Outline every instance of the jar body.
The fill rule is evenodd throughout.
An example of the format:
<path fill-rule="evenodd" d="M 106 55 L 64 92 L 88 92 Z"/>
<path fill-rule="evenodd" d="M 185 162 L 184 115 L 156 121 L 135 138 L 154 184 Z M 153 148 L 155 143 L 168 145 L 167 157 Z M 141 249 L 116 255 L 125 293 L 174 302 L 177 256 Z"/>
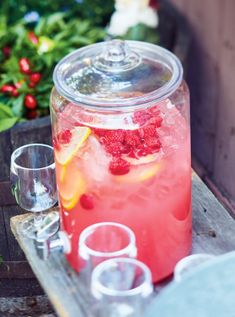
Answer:
<path fill-rule="evenodd" d="M 79 235 L 84 228 L 97 222 L 110 221 L 122 223 L 130 227 L 135 232 L 138 252 L 138 259 L 147 264 L 152 272 L 154 282 L 159 281 L 172 273 L 176 262 L 189 253 L 191 248 L 191 165 L 189 111 L 189 92 L 184 80 L 177 89 L 164 100 L 153 102 L 149 105 L 126 111 L 104 111 L 91 109 L 81 104 L 75 104 L 67 100 L 54 89 L 51 96 L 51 111 L 54 146 L 62 228 L 68 235 L 71 242 L 72 250 L 67 259 L 74 269 L 79 271 L 78 245 Z"/>

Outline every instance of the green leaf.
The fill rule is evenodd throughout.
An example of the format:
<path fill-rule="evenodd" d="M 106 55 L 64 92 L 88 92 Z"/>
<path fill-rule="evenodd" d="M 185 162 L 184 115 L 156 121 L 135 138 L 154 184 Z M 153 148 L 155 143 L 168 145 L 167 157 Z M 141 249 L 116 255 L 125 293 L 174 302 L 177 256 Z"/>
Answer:
<path fill-rule="evenodd" d="M 14 116 L 12 111 L 9 107 L 2 103 L 0 103 L 0 119 L 6 118 L 8 117 L 12 117 Z"/>
<path fill-rule="evenodd" d="M 18 118 L 16 117 L 12 117 L 14 118 L 10 118 L 0 119 L 0 132 L 1 132 L 10 128 L 15 125 L 15 124 L 18 120 Z"/>
<path fill-rule="evenodd" d="M 23 105 L 23 103 L 25 95 L 23 94 L 21 95 L 17 98 L 14 101 L 12 105 L 12 110 L 15 116 L 16 115 L 18 117 L 22 117 L 24 108 Z"/>

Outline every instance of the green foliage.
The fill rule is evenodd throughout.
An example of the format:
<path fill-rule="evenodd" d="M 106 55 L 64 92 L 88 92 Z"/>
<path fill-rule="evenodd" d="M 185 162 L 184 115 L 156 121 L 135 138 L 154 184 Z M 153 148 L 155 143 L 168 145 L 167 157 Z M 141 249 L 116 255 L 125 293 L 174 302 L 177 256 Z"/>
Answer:
<path fill-rule="evenodd" d="M 16 97 L 0 92 L 0 131 L 9 128 L 22 118 L 27 118 L 27 114 L 28 110 L 24 107 L 24 98 L 26 94 L 30 94 L 36 97 L 37 103 L 37 116 L 42 116 L 48 114 L 49 98 L 53 84 L 52 79 L 52 74 L 54 67 L 59 60 L 70 52 L 83 46 L 104 40 L 106 35 L 105 26 L 111 15 L 113 8 L 113 1 L 109 1 L 104 5 L 102 0 L 91 0 L 77 1 L 73 0 L 61 1 L 38 1 L 35 7 L 35 0 L 3 0 L 1 4 L 0 23 L 0 88 L 6 84 L 14 85 L 21 82 L 21 87 L 17 89 L 20 95 Z M 40 82 L 34 87 L 30 87 L 29 75 L 24 74 L 20 71 L 19 62 L 20 58 L 27 58 L 30 62 L 32 72 L 39 72 L 42 76 Z M 27 22 L 23 16 L 31 11 L 37 11 L 40 17 L 38 22 Z M 35 45 L 30 38 L 29 32 L 34 32 L 38 41 Z M 10 47 L 10 55 L 6 56 L 4 53 L 4 47 Z"/>

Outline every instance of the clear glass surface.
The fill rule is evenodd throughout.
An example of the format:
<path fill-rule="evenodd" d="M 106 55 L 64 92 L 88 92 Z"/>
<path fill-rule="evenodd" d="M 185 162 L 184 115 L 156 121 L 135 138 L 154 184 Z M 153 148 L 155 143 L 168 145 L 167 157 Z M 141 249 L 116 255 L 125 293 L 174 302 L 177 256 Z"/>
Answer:
<path fill-rule="evenodd" d="M 131 229 L 123 225 L 118 223 L 108 222 L 103 222 L 92 225 L 83 230 L 80 236 L 79 241 L 79 260 L 81 269 L 80 273 L 86 283 L 89 284 L 92 271 L 98 264 L 106 260 L 118 257 L 128 257 L 132 258 L 136 257 L 135 236 Z"/>
<path fill-rule="evenodd" d="M 107 43 L 95 44 L 72 53 L 60 62 L 54 73 L 55 86 L 51 96 L 51 109 L 53 138 L 62 227 L 67 233 L 71 242 L 72 251 L 66 257 L 74 269 L 79 271 L 77 248 L 80 233 L 88 226 L 98 222 L 107 221 L 122 223 L 132 229 L 135 234 L 138 251 L 138 259 L 144 262 L 151 270 L 154 283 L 172 274 L 176 263 L 191 252 L 191 168 L 189 102 L 189 92 L 186 84 L 182 79 L 182 67 L 176 56 L 157 46 L 145 43 L 127 42 L 130 50 L 116 42 L 117 46 L 106 49 Z M 140 57 L 140 63 L 135 64 L 135 53 Z M 136 66 L 130 68 L 128 63 L 133 61 Z"/>
<path fill-rule="evenodd" d="M 38 232 L 42 238 L 42 236 L 47 237 L 55 233 L 58 229 L 59 224 L 58 221 L 59 217 L 57 212 L 52 213 L 49 215 L 43 215 L 42 212 L 54 206 L 57 201 L 57 194 L 55 172 L 55 168 L 53 147 L 45 144 L 28 144 L 16 149 L 12 154 L 11 159 L 11 168 L 10 175 L 12 190 L 17 202 L 21 208 L 34 213 L 35 214 L 28 218 L 22 223 L 21 229 L 28 237 L 36 239 Z"/>
<path fill-rule="evenodd" d="M 145 310 L 151 299 L 151 295 L 153 290 L 151 273 L 148 267 L 144 264 L 136 259 L 124 258 L 117 258 L 105 261 L 97 266 L 92 273 L 91 284 L 91 291 L 96 301 L 95 310 L 96 315 L 100 317 L 102 316 L 117 317 L 142 317 Z"/>
<path fill-rule="evenodd" d="M 181 282 L 188 274 L 192 272 L 196 269 L 201 265 L 206 262 L 213 260 L 215 257 L 215 255 L 203 253 L 199 254 L 195 254 L 185 257 L 178 262 L 175 267 L 174 272 L 174 280 L 177 282 Z"/>

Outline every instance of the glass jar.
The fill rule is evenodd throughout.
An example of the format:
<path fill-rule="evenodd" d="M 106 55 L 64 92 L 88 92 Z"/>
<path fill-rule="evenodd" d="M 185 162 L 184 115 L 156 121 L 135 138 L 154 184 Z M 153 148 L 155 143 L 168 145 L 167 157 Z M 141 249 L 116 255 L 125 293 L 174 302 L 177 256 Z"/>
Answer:
<path fill-rule="evenodd" d="M 113 40 L 88 46 L 71 53 L 60 61 L 54 70 L 54 85 L 51 96 L 51 112 L 54 147 L 62 229 L 68 234 L 72 248 L 67 258 L 73 268 L 79 271 L 78 250 L 79 235 L 84 228 L 94 223 L 106 221 L 118 222 L 129 226 L 135 233 L 139 259 L 147 264 L 152 272 L 153 280 L 157 281 L 171 274 L 177 261 L 188 254 L 191 248 L 191 171 L 189 105 L 189 93 L 186 83 L 182 80 L 183 72 L 182 67 L 177 57 L 166 49 L 145 42 Z"/>

